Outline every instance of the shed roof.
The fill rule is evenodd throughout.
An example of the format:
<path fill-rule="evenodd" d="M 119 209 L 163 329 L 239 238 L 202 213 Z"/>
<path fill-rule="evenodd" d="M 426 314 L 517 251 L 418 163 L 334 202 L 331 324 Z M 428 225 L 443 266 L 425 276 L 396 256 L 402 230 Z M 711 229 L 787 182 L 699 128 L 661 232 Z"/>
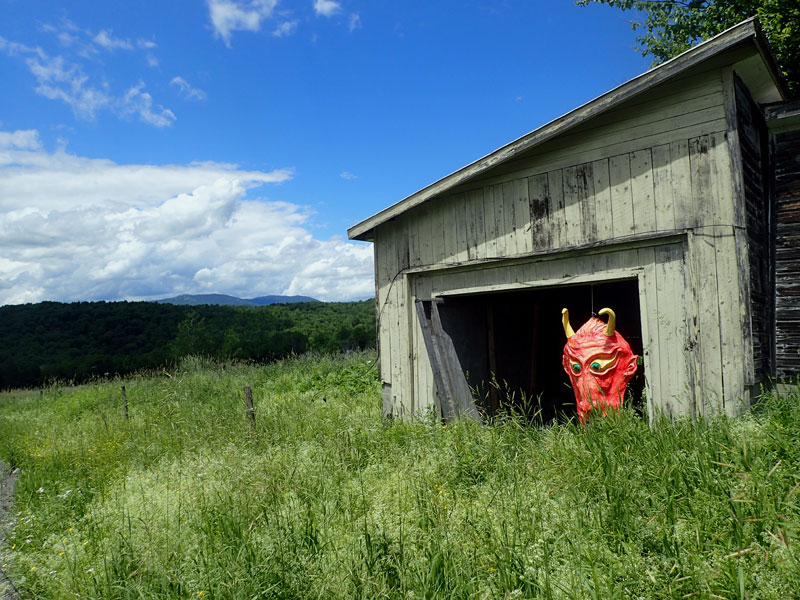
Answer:
<path fill-rule="evenodd" d="M 431 199 L 477 177 L 533 148 L 590 120 L 651 89 L 735 48 L 749 45 L 754 55 L 760 55 L 762 67 L 760 75 L 770 80 L 769 90 L 764 98 L 758 98 L 757 90 L 752 90 L 760 101 L 777 101 L 787 99 L 789 95 L 784 79 L 772 56 L 757 20 L 754 16 L 740 23 L 573 110 L 433 183 L 348 229 L 348 238 L 367 241 L 371 240 L 374 228 Z"/>

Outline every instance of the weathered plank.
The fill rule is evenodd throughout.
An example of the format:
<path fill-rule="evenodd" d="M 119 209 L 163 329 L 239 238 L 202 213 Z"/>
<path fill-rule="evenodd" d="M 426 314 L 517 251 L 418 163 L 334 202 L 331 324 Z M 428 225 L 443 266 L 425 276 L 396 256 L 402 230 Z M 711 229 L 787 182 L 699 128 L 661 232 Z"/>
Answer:
<path fill-rule="evenodd" d="M 533 250 L 541 250 L 548 249 L 552 246 L 551 201 L 549 190 L 548 173 L 543 173 L 528 178 L 532 232 Z"/>
<path fill-rule="evenodd" d="M 485 242 L 486 258 L 494 258 L 498 256 L 498 238 L 500 234 L 497 228 L 496 203 L 493 185 L 483 188 L 484 225 L 485 227 Z"/>
<path fill-rule="evenodd" d="M 527 254 L 533 250 L 533 239 L 531 217 L 531 204 L 529 196 L 528 183 L 527 178 L 518 178 L 513 181 L 514 210 L 517 242 L 517 250 L 519 254 Z"/>
<path fill-rule="evenodd" d="M 593 173 L 593 163 L 585 163 L 577 166 L 576 171 L 578 204 L 581 210 L 581 243 L 592 242 L 597 240 L 597 221 L 595 209 L 595 183 Z"/>
<path fill-rule="evenodd" d="M 633 229 L 634 233 L 657 231 L 656 220 L 656 208 L 654 198 L 654 187 L 652 169 L 652 150 L 648 148 L 634 152 L 630 155 L 631 191 L 634 218 Z"/>
<path fill-rule="evenodd" d="M 469 219 L 468 226 L 468 258 L 471 260 L 478 260 L 486 258 L 486 237 L 484 217 L 483 189 L 478 189 L 467 192 L 468 208 L 467 214 Z"/>
<path fill-rule="evenodd" d="M 694 227 L 697 223 L 693 208 L 691 170 L 688 140 L 684 139 L 670 144 L 670 174 L 671 178 L 675 225 L 676 228 L 687 228 Z"/>
<path fill-rule="evenodd" d="M 549 219 L 551 246 L 553 248 L 560 248 L 566 244 L 566 227 L 565 204 L 563 190 L 562 170 L 547 172 L 550 203 L 550 219 Z"/>
<path fill-rule="evenodd" d="M 630 158 L 627 153 L 609 158 L 609 177 L 611 189 L 611 198 L 613 209 L 613 229 L 615 238 L 625 237 L 635 233 L 635 225 L 633 209 L 633 201 L 631 189 L 631 181 Z"/>
<path fill-rule="evenodd" d="M 562 170 L 564 206 L 564 213 L 566 225 L 564 243 L 569 246 L 575 246 L 582 242 L 583 231 L 582 214 L 578 192 L 577 173 L 577 167 L 569 167 Z"/>
<path fill-rule="evenodd" d="M 662 381 L 662 363 L 664 359 L 663 352 L 660 341 L 661 322 L 659 308 L 659 295 L 665 291 L 659 289 L 655 263 L 655 251 L 653 247 L 638 249 L 639 261 L 643 268 L 643 274 L 640 284 L 640 309 L 642 316 L 642 336 L 646 377 L 645 382 L 649 410 L 658 409 L 673 417 L 673 407 L 666 399 L 665 390 Z"/>
<path fill-rule="evenodd" d="M 592 173 L 594 181 L 594 192 L 597 238 L 600 240 L 609 240 L 613 238 L 613 208 L 610 181 L 609 178 L 609 159 L 601 159 L 592 163 Z"/>
<path fill-rule="evenodd" d="M 652 148 L 653 172 L 654 204 L 655 216 L 654 225 L 655 231 L 666 231 L 675 229 L 675 220 L 673 194 L 671 161 L 669 144 L 662 144 Z"/>
<path fill-rule="evenodd" d="M 454 194 L 456 221 L 455 219 L 456 233 L 456 246 L 454 256 L 455 262 L 461 263 L 467 261 L 469 257 L 469 240 L 468 202 L 466 193 Z"/>

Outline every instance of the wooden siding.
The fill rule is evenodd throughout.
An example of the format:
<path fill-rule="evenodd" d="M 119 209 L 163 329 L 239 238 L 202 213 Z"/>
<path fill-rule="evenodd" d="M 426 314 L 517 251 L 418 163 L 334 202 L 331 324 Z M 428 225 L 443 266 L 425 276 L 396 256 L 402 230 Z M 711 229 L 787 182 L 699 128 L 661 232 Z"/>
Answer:
<path fill-rule="evenodd" d="M 772 360 L 773 290 L 770 272 L 771 244 L 769 222 L 772 216 L 769 207 L 769 194 L 767 188 L 767 166 L 768 158 L 766 125 L 760 110 L 742 81 L 736 76 L 734 83 L 736 114 L 736 127 L 739 146 L 742 191 L 744 198 L 744 224 L 746 233 L 749 274 L 749 306 L 754 380 L 758 381 L 772 374 Z"/>
<path fill-rule="evenodd" d="M 774 191 L 776 206 L 775 225 L 776 329 L 776 372 L 779 377 L 789 377 L 800 373 L 800 129 L 773 135 L 772 148 L 774 171 Z"/>

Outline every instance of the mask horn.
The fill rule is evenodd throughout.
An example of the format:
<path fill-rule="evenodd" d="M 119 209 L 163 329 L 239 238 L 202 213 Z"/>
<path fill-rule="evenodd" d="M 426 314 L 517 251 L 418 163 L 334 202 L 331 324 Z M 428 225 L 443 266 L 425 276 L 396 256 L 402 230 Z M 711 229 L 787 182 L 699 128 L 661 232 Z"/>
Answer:
<path fill-rule="evenodd" d="M 562 308 L 562 324 L 567 338 L 570 338 L 575 335 L 575 333 L 569 322 L 569 313 L 567 308 Z"/>
<path fill-rule="evenodd" d="M 609 337 L 613 336 L 615 332 L 616 322 L 616 316 L 613 310 L 609 308 L 604 308 L 599 311 L 598 315 L 608 315 L 608 319 L 607 326 L 605 331 L 605 335 Z"/>

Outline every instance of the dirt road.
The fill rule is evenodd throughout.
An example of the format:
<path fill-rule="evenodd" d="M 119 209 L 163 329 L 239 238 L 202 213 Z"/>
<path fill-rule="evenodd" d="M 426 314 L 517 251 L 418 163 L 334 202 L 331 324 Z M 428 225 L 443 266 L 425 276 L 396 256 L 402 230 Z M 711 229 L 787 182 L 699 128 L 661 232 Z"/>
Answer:
<path fill-rule="evenodd" d="M 4 550 L 6 543 L 5 529 L 7 522 L 11 515 L 11 510 L 15 485 L 17 476 L 15 472 L 11 472 L 5 463 L 0 462 L 0 567 L 7 562 Z M 5 575 L 4 570 L 0 569 L 0 600 L 17 600 L 20 598 L 12 584 Z"/>

